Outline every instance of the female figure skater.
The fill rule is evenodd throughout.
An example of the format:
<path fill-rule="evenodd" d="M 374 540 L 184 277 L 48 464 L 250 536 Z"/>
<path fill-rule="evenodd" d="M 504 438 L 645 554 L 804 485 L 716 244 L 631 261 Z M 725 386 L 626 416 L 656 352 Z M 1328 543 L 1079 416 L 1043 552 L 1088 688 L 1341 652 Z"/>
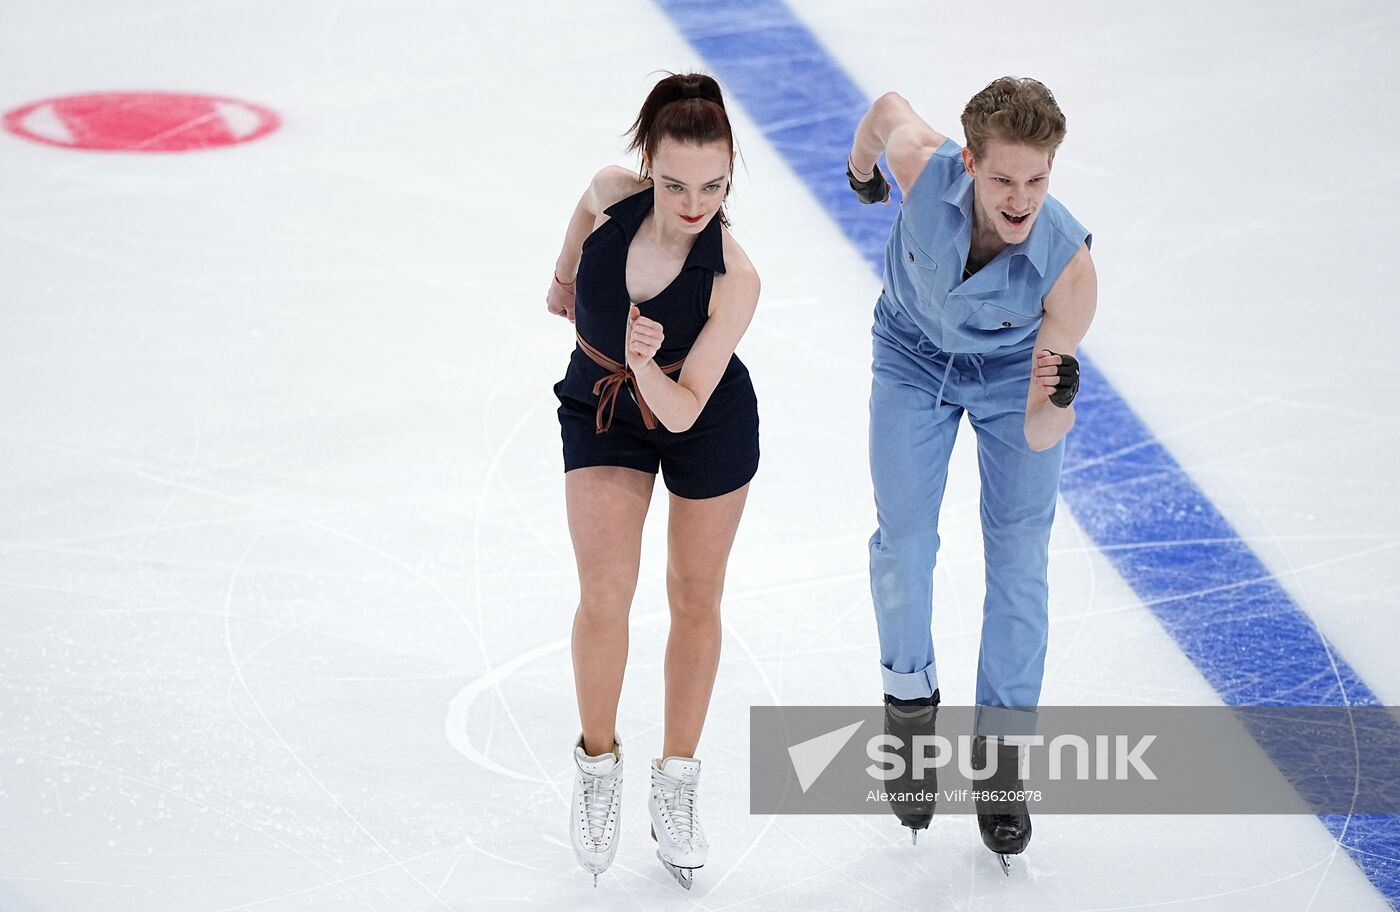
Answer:
<path fill-rule="evenodd" d="M 614 729 L 628 646 L 628 615 L 638 578 L 642 530 L 659 467 L 669 493 L 667 586 L 671 623 L 665 658 L 664 743 L 660 759 L 651 763 L 649 809 L 660 860 L 687 890 L 694 870 L 705 863 L 708 847 L 695 807 L 701 763 L 695 756 L 717 670 L 721 643 L 720 603 L 727 560 L 759 457 L 757 401 L 745 366 L 733 353 L 754 314 L 760 288 L 756 271 L 727 229 L 723 206 L 730 187 L 735 147 L 719 84 L 707 75 L 686 74 L 665 77 L 651 90 L 630 130 L 630 149 L 642 153 L 640 174 L 613 165 L 597 173 L 573 213 L 547 296 L 548 310 L 575 323 L 577 340 L 565 377 L 555 386 L 562 434 L 568 519 L 580 580 L 580 600 L 573 626 L 572 654 L 582 733 L 573 751 L 576 766 L 571 827 L 576 858 L 595 877 L 608 868 L 616 853 L 624 754 Z"/>

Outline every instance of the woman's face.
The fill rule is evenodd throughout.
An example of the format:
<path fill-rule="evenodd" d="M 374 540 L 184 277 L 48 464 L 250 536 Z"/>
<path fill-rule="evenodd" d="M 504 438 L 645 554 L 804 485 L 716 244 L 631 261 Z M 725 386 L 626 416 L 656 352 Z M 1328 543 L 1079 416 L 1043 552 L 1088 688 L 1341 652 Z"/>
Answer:
<path fill-rule="evenodd" d="M 682 142 L 668 137 L 661 140 L 649 165 L 654 185 L 656 215 L 685 233 L 700 233 L 719 210 L 728 191 L 731 154 L 726 142 L 713 142 L 700 145 Z"/>

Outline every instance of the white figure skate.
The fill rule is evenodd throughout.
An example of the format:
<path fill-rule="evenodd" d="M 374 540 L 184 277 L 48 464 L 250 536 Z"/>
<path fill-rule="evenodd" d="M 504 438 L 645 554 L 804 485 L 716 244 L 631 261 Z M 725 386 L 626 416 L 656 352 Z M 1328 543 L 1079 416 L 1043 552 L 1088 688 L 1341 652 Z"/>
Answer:
<path fill-rule="evenodd" d="M 614 751 L 596 756 L 589 756 L 584 752 L 582 735 L 574 750 L 575 772 L 571 826 L 572 842 L 576 857 L 582 867 L 593 875 L 595 889 L 598 875 L 607 871 L 616 856 L 623 770 L 620 741 L 615 740 Z"/>
<path fill-rule="evenodd" d="M 696 795 L 701 762 L 693 758 L 669 757 L 652 763 L 649 808 L 652 824 L 652 836 L 658 842 L 657 855 L 669 873 L 687 890 L 692 888 L 694 870 L 704 865 L 707 859 L 708 847 L 696 808 Z"/>

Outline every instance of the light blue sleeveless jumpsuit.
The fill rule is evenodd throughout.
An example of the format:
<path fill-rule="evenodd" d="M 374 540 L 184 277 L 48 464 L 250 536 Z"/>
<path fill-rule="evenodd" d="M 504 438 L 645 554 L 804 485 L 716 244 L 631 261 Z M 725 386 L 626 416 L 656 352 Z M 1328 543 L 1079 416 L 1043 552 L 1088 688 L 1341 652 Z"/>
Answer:
<path fill-rule="evenodd" d="M 956 142 L 948 139 L 930 159 L 902 205 L 887 244 L 883 292 L 875 309 L 869 446 L 879 527 L 869 541 L 871 589 L 877 618 L 885 693 L 905 700 L 929 695 L 938 687 L 931 634 L 932 575 L 939 546 L 938 517 L 956 431 L 965 410 L 977 435 L 986 577 L 986 593 L 976 687 L 977 731 L 984 734 L 1033 734 L 1043 674 L 1048 624 L 1048 540 L 1055 509 L 1064 442 L 1040 454 L 1030 450 L 1024 436 L 1025 409 L 1043 300 L 1089 233 L 1052 197 L 1047 196 L 1026 241 L 1007 247 L 965 282 L 962 277 L 971 242 L 973 190 Z"/>

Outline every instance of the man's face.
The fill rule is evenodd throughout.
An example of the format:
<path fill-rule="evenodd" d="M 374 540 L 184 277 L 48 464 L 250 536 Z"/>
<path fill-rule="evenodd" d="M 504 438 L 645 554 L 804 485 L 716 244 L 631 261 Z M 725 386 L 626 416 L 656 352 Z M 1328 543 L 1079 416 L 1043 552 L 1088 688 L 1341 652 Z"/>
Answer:
<path fill-rule="evenodd" d="M 974 160 L 969 149 L 963 151 L 965 165 L 974 180 L 974 202 L 981 226 L 993 230 L 1004 244 L 1015 244 L 1026 240 L 1047 194 L 1053 154 L 1024 144 L 1008 142 L 993 138 L 986 143 L 982 158 Z"/>

